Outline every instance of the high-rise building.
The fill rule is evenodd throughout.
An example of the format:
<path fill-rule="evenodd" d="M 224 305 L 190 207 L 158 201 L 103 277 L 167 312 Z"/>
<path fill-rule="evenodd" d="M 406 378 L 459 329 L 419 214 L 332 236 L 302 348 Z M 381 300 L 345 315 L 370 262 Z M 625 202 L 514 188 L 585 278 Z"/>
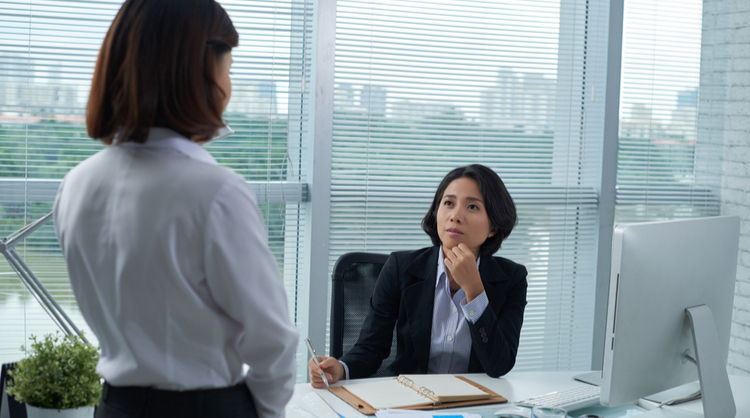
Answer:
<path fill-rule="evenodd" d="M 494 85 L 484 90 L 481 95 L 479 120 L 482 125 L 512 132 L 541 134 L 552 132 L 552 119 L 555 94 L 555 80 L 538 73 L 519 73 L 503 67 L 498 72 Z"/>

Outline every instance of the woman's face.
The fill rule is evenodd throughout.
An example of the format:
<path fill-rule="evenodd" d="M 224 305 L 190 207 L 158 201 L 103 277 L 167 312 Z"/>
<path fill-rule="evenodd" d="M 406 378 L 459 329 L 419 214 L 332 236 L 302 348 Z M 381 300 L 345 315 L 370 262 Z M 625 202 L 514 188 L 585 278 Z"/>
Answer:
<path fill-rule="evenodd" d="M 222 104 L 222 113 L 226 108 L 231 96 L 232 86 L 230 76 L 230 71 L 233 60 L 231 50 L 222 54 L 218 58 L 218 67 L 216 83 L 224 91 L 225 95 Z"/>
<path fill-rule="evenodd" d="M 445 190 L 439 205 L 437 215 L 437 231 L 444 250 L 451 249 L 463 242 L 477 257 L 479 253 L 479 249 L 486 239 L 494 234 L 497 230 L 491 224 L 487 214 L 484 199 L 475 180 L 470 178 L 462 177 L 451 182 Z"/>

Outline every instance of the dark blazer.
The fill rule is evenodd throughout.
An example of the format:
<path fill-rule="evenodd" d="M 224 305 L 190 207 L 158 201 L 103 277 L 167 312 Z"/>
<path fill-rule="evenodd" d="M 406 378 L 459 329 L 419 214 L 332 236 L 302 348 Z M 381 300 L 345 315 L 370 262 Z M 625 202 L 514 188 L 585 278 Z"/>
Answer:
<path fill-rule="evenodd" d="M 429 360 L 435 287 L 436 287 L 439 245 L 410 252 L 392 252 L 378 277 L 370 302 L 370 309 L 357 342 L 353 348 L 340 359 L 348 366 L 350 378 L 364 378 L 373 375 L 390 353 L 394 325 L 397 329 L 397 356 L 387 370 L 393 374 L 426 374 Z M 487 256 L 481 258 L 479 271 L 489 302 L 488 307 L 474 324 L 469 322 L 472 346 L 468 373 L 485 373 L 492 377 L 498 377 L 509 372 L 514 367 L 526 303 L 527 281 L 527 271 L 525 267 L 504 258 Z"/>

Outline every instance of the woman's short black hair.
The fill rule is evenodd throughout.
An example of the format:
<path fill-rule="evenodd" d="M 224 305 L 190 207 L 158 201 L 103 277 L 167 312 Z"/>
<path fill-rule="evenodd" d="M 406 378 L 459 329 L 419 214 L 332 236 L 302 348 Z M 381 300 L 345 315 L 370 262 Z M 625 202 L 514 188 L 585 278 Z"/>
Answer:
<path fill-rule="evenodd" d="M 434 245 L 442 245 L 437 230 L 437 212 L 445 190 L 452 181 L 461 178 L 469 178 L 475 180 L 483 198 L 490 223 L 497 231 L 480 246 L 480 256 L 492 255 L 500 249 L 502 243 L 510 234 L 518 222 L 516 208 L 513 200 L 500 177 L 491 169 L 482 165 L 474 164 L 454 169 L 448 173 L 441 182 L 436 191 L 431 207 L 422 221 L 422 228 L 430 237 Z"/>

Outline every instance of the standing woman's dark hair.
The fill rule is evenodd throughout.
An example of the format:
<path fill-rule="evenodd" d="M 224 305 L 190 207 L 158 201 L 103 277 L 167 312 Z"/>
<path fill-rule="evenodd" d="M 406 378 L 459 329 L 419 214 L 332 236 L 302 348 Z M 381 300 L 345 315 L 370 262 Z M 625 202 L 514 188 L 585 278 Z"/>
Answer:
<path fill-rule="evenodd" d="M 123 4 L 105 38 L 101 48 L 94 73 L 87 109 L 87 130 L 90 137 L 110 145 L 117 134 L 120 141 L 145 142 L 150 127 L 166 127 L 199 142 L 209 140 L 222 125 L 222 101 L 226 93 L 221 90 L 215 81 L 219 55 L 238 45 L 238 34 L 225 10 L 213 0 L 128 0 Z"/>
<path fill-rule="evenodd" d="M 434 245 L 442 245 L 437 230 L 437 212 L 445 190 L 454 180 L 465 177 L 475 180 L 484 199 L 486 211 L 492 226 L 497 229 L 496 233 L 487 239 L 480 247 L 480 256 L 494 255 L 500 248 L 502 243 L 510 234 L 517 223 L 517 214 L 514 202 L 500 177 L 491 169 L 482 165 L 474 164 L 454 169 L 448 173 L 441 182 L 436 191 L 431 207 L 422 221 L 422 228 L 430 237 Z"/>

